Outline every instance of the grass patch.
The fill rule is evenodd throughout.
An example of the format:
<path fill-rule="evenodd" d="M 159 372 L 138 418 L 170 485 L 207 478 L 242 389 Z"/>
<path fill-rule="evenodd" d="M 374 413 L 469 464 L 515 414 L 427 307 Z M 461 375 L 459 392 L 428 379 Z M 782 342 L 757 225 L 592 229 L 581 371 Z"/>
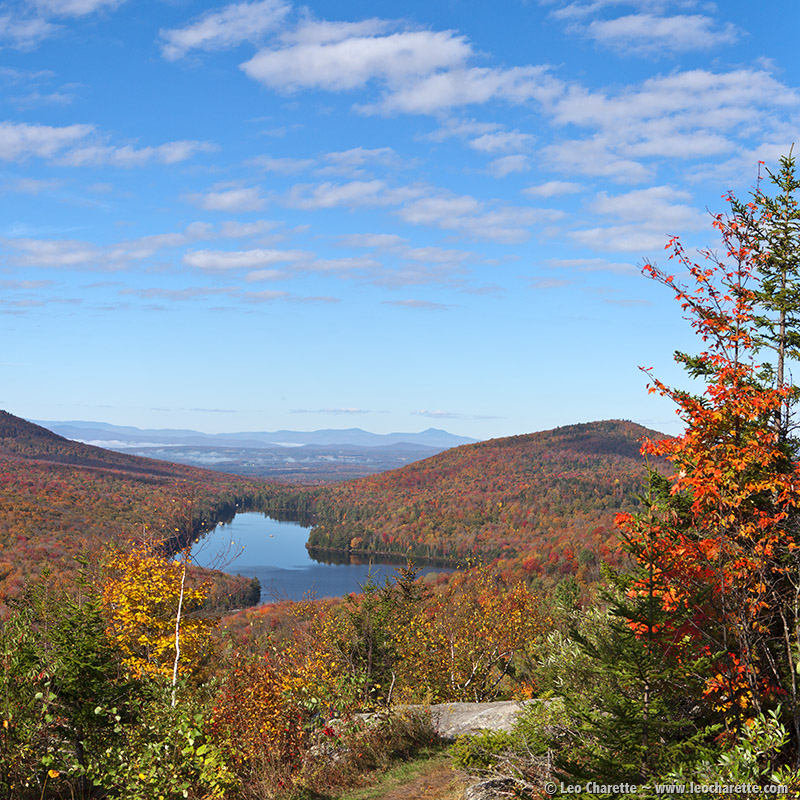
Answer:
<path fill-rule="evenodd" d="M 381 773 L 370 776 L 370 781 L 369 785 L 349 790 L 342 794 L 337 796 L 336 800 L 377 800 L 392 791 L 408 785 L 409 783 L 431 771 L 450 762 L 449 755 L 440 748 L 420 752 L 411 760 L 400 762 Z"/>

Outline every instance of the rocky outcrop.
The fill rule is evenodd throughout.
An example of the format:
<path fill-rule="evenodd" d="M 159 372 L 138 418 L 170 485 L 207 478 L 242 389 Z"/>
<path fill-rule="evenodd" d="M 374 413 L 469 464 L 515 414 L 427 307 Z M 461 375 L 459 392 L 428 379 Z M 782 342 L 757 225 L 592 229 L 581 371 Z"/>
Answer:
<path fill-rule="evenodd" d="M 444 740 L 453 741 L 459 736 L 476 732 L 480 730 L 509 731 L 520 713 L 527 704 L 541 701 L 533 700 L 525 701 L 503 701 L 478 703 L 458 702 L 431 705 L 429 709 L 433 726 L 439 736 Z"/>

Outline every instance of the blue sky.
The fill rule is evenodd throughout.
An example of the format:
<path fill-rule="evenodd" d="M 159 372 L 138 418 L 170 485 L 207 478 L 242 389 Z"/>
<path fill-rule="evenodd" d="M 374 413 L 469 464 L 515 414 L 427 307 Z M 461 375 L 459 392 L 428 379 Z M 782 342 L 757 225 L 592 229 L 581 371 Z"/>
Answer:
<path fill-rule="evenodd" d="M 360 2 L 295 5 L 286 0 L 214 4 L 192 0 L 38 0 L 0 3 L 0 338 L 0 407 L 24 417 L 222 431 L 359 427 L 380 432 L 438 427 L 485 439 L 603 418 L 627 418 L 670 432 L 678 429 L 671 404 L 647 394 L 643 365 L 670 383 L 684 382 L 670 354 L 697 348 L 670 293 L 639 275 L 644 258 L 664 263 L 667 235 L 680 234 L 688 248 L 715 244 L 708 221 L 728 189 L 744 197 L 754 184 L 759 159 L 772 166 L 797 138 L 800 98 L 795 36 L 800 16 L 794 3 L 579 0 L 408 3 Z"/>

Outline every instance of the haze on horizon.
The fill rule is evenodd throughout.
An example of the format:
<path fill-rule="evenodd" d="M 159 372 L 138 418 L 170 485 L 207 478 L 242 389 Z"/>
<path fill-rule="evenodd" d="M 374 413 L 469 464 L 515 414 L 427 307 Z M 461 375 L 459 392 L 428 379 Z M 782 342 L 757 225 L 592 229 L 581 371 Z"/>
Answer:
<path fill-rule="evenodd" d="M 795 36 L 800 10 L 792 4 L 707 3 L 696 0 L 511 0 L 507 3 L 387 4 L 257 0 L 230 3 L 103 0 L 10 0 L 4 4 L 0 84 L 5 112 L 0 121 L 0 332 L 0 407 L 25 418 L 99 421 L 142 428 L 188 428 L 207 432 L 358 427 L 379 433 L 440 427 L 473 438 L 498 437 L 598 419 L 628 419 L 669 433 L 679 429 L 671 404 L 647 394 L 643 365 L 670 383 L 686 384 L 671 354 L 698 348 L 670 293 L 639 275 L 643 258 L 664 262 L 667 236 L 680 233 L 688 249 L 713 244 L 709 212 L 724 211 L 724 192 L 746 196 L 756 180 L 759 160 L 772 167 L 797 139 L 800 104 Z"/>

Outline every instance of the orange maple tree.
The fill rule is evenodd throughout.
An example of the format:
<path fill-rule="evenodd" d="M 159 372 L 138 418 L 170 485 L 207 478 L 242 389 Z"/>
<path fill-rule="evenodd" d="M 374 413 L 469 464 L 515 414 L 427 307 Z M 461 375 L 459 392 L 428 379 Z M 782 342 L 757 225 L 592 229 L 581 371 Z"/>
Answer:
<path fill-rule="evenodd" d="M 790 391 L 786 385 L 768 385 L 758 358 L 757 302 L 758 272 L 766 253 L 752 240 L 752 220 L 736 215 L 715 217 L 714 225 L 724 242 L 725 259 L 705 250 L 702 265 L 690 260 L 676 237 L 667 245 L 680 269 L 690 274 L 690 286 L 649 263 L 643 271 L 673 291 L 705 348 L 698 356 L 675 354 L 692 376 L 706 382 L 702 395 L 673 388 L 654 378 L 649 390 L 671 398 L 686 426 L 683 435 L 658 441 L 644 440 L 643 454 L 669 460 L 675 472 L 650 501 L 648 510 L 640 515 L 620 514 L 616 520 L 627 548 L 639 567 L 638 577 L 629 585 L 629 597 L 649 598 L 655 608 L 649 619 L 632 621 L 641 637 L 654 637 L 693 658 L 703 652 L 714 664 L 705 686 L 706 700 L 729 721 L 750 717 L 783 700 L 792 720 L 796 741 L 800 741 L 800 716 L 796 666 L 800 652 L 800 580 L 798 576 L 800 537 L 800 471 L 774 422 Z"/>

